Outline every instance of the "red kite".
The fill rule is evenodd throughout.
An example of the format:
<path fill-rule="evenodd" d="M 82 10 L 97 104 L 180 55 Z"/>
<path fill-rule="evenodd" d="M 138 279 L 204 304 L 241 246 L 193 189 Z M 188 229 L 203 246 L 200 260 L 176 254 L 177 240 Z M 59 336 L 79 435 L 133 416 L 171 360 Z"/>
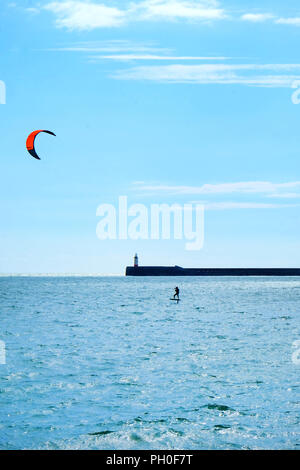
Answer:
<path fill-rule="evenodd" d="M 37 130 L 33 132 L 27 137 L 26 144 L 26 146 L 29 153 L 35 158 L 40 160 L 40 159 L 35 150 L 35 149 L 34 145 L 36 136 L 40 133 L 43 132 L 50 134 L 54 136 L 56 135 L 52 132 L 47 130 Z"/>

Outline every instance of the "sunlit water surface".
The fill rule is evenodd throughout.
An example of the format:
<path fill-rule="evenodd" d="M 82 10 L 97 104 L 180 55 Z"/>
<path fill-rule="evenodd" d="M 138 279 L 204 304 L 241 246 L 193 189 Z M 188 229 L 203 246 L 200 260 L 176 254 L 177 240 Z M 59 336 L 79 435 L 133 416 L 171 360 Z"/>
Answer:
<path fill-rule="evenodd" d="M 1 277 L 0 282 L 0 339 L 6 344 L 6 364 L 0 364 L 0 449 L 295 449 L 300 447 L 299 386 L 300 365 L 292 361 L 293 342 L 300 339 L 300 280 L 296 278 L 208 278 L 38 277 Z M 176 284 L 180 286 L 182 300 L 178 304 L 169 300 Z"/>

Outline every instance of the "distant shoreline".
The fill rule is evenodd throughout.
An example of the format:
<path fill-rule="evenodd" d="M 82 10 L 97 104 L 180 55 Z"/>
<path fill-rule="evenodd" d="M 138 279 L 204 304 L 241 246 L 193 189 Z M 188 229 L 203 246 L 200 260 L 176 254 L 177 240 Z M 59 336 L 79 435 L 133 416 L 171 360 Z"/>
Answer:
<path fill-rule="evenodd" d="M 235 276 L 239 277 L 248 276 L 300 276 L 300 268 L 183 268 L 179 266 L 126 266 L 126 276 L 132 276 L 136 277 L 143 276 L 200 276 Z"/>
<path fill-rule="evenodd" d="M 0 278 L 95 278 L 114 277 L 118 278 L 139 277 L 151 277 L 155 278 L 160 277 L 227 277 L 240 277 L 244 278 L 253 277 L 300 277 L 300 274 L 286 273 L 287 269 L 293 270 L 298 268 L 282 268 L 285 273 L 283 274 L 278 273 L 281 269 L 280 267 L 276 269 L 277 273 L 262 274 L 255 274 L 251 273 L 245 274 L 240 274 L 240 270 L 247 268 L 237 268 L 239 273 L 235 272 L 230 274 L 221 272 L 224 270 L 230 270 L 230 268 L 210 268 L 205 270 L 209 272 L 198 274 L 189 274 L 185 273 L 175 274 L 168 273 L 168 274 L 152 274 L 147 273 L 131 274 L 118 273 L 108 274 L 92 273 L 88 274 L 82 273 L 0 273 Z M 275 268 L 268 268 L 271 270 L 275 269 Z M 213 273 L 209 271 L 213 269 Z"/>
<path fill-rule="evenodd" d="M 0 273 L 0 278 L 3 277 L 125 277 L 123 273 L 121 274 L 115 273 L 117 274 L 107 274 L 93 273 L 89 274 L 81 273 L 83 274 L 73 273 Z"/>

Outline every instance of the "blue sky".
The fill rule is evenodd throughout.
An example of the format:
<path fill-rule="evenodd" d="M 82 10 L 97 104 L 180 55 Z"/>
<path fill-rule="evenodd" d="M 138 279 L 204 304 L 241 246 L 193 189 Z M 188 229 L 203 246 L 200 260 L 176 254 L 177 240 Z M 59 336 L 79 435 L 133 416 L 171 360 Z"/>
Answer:
<path fill-rule="evenodd" d="M 0 241 L 0 273 L 122 273 L 137 250 L 142 264 L 176 264 L 184 266 L 300 266 L 299 220 L 300 200 L 300 106 L 291 101 L 300 83 L 299 45 L 300 41 L 300 8 L 295 1 L 203 1 L 189 0 L 100 1 L 3 0 L 0 11 L 1 31 L 0 80 L 6 84 L 6 104 L 0 104 L 1 130 Z M 129 203 L 184 203 L 196 200 L 205 204 L 205 243 L 201 252 L 184 251 L 184 241 L 121 240 L 101 241 L 96 237 L 96 208 L 103 203 L 117 204 L 119 195 L 127 195 Z M 45 134 L 38 137 L 37 146 L 42 161 L 35 160 L 25 151 L 26 136 L 34 129 L 49 129 L 56 133 L 56 138 Z"/>

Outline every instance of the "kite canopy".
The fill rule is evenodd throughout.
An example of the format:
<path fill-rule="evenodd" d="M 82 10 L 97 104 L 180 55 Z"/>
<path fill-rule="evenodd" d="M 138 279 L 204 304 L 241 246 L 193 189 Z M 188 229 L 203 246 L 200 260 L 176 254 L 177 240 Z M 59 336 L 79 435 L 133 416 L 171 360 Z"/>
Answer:
<path fill-rule="evenodd" d="M 26 143 L 26 147 L 29 153 L 35 158 L 40 160 L 40 159 L 35 150 L 35 146 L 34 145 L 36 136 L 40 133 L 42 132 L 47 133 L 54 136 L 56 135 L 52 132 L 47 130 L 37 130 L 33 132 L 27 137 Z"/>

